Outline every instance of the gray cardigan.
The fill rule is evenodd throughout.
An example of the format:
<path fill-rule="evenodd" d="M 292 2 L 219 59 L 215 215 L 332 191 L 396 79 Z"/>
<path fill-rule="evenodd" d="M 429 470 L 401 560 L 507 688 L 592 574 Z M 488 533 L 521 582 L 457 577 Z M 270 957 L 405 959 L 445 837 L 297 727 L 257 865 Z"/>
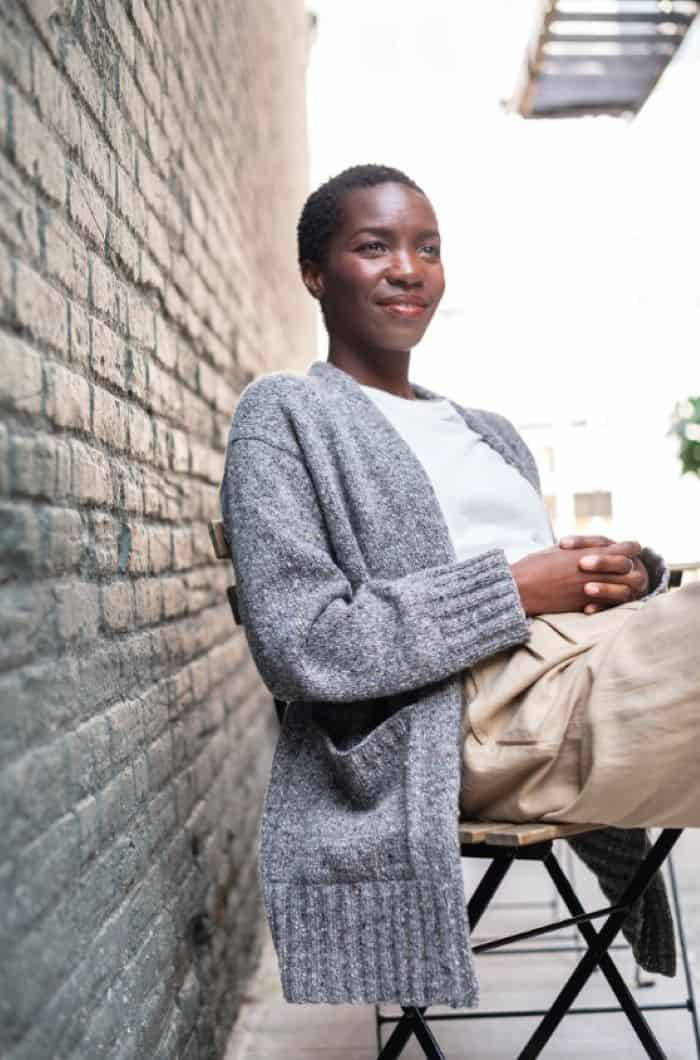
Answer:
<path fill-rule="evenodd" d="M 256 667 L 274 697 L 288 702 L 264 804 L 260 832 L 260 878 L 266 912 L 278 957 L 284 997 L 291 1002 L 399 1002 L 406 1005 L 473 1006 L 478 994 L 469 941 L 457 832 L 463 699 L 461 671 L 484 657 L 527 641 L 530 629 L 505 554 L 497 548 L 458 562 L 433 487 L 411 449 L 352 376 L 327 362 L 314 362 L 306 372 L 265 373 L 245 387 L 232 419 L 221 491 L 222 516 L 233 559 L 241 618 Z M 626 926 L 644 964 L 668 973 L 673 963 L 673 940 L 663 886 L 658 879 L 647 903 Z M 496 414 L 465 409 L 453 402 L 467 424 L 540 490 L 537 468 L 525 443 L 507 420 Z M 615 895 L 647 846 L 646 834 L 607 829 L 586 851 L 608 868 L 611 852 L 621 851 L 621 870 L 600 881 Z M 645 552 L 655 591 L 663 591 L 666 577 L 660 557 Z M 414 383 L 418 397 L 441 396 Z"/>

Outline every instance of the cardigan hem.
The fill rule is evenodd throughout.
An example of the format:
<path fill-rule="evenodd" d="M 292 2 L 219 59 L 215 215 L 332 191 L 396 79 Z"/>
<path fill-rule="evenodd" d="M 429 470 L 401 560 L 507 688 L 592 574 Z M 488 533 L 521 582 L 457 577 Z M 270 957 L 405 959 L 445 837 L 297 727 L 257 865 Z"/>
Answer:
<path fill-rule="evenodd" d="M 285 1001 L 293 1003 L 392 1003 L 415 1006 L 447 1005 L 454 1008 L 477 1006 L 479 998 L 477 981 L 473 971 L 461 871 L 432 879 L 363 880 L 350 883 L 266 883 L 265 896 Z"/>

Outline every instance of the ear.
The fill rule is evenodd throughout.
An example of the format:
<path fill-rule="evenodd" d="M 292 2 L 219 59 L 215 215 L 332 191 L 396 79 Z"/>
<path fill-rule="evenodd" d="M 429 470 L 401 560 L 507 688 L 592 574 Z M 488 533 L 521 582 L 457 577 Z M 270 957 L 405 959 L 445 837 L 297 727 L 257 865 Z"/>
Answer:
<path fill-rule="evenodd" d="M 317 300 L 321 300 L 325 290 L 324 278 L 321 266 L 317 263 L 306 260 L 301 263 L 301 272 L 303 281 L 310 294 Z"/>

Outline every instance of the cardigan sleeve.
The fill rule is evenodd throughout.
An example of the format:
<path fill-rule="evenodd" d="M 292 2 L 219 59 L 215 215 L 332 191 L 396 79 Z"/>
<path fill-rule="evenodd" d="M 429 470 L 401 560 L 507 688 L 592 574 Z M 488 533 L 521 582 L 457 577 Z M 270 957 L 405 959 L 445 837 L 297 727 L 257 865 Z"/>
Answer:
<path fill-rule="evenodd" d="M 291 701 L 353 701 L 391 695 L 443 679 L 487 656 L 529 640 L 529 624 L 504 552 L 498 548 L 469 559 L 422 569 L 394 579 L 368 577 L 354 587 L 335 561 L 315 487 L 303 460 L 266 440 L 239 437 L 229 442 L 221 494 L 224 529 L 232 553 L 240 614 L 253 659 L 265 684 L 276 698 Z"/>

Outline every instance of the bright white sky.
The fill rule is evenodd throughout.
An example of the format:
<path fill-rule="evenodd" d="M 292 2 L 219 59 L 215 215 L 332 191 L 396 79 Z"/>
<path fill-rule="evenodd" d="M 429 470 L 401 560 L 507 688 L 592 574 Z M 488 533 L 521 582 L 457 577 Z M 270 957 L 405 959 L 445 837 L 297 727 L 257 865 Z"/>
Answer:
<path fill-rule="evenodd" d="M 372 161 L 399 166 L 423 186 L 435 206 L 442 233 L 447 282 L 446 296 L 423 342 L 412 354 L 411 377 L 464 403 L 499 410 L 518 423 L 579 417 L 611 423 L 628 438 L 630 471 L 642 491 L 649 469 L 635 460 L 635 451 L 653 456 L 655 438 L 662 439 L 675 400 L 700 391 L 700 136 L 700 25 L 696 25 L 648 103 L 634 122 L 607 118 L 529 122 L 505 111 L 500 101 L 511 94 L 530 37 L 537 0 L 489 0 L 488 4 L 411 0 L 310 0 L 308 6 L 318 14 L 318 30 L 310 61 L 308 91 L 313 186 L 350 164 Z M 675 520 L 700 522 L 700 483 L 687 479 L 674 491 Z M 659 441 L 666 460 L 659 474 L 676 479 L 668 442 Z M 690 536 L 674 537 L 673 548 L 691 548 Z"/>

